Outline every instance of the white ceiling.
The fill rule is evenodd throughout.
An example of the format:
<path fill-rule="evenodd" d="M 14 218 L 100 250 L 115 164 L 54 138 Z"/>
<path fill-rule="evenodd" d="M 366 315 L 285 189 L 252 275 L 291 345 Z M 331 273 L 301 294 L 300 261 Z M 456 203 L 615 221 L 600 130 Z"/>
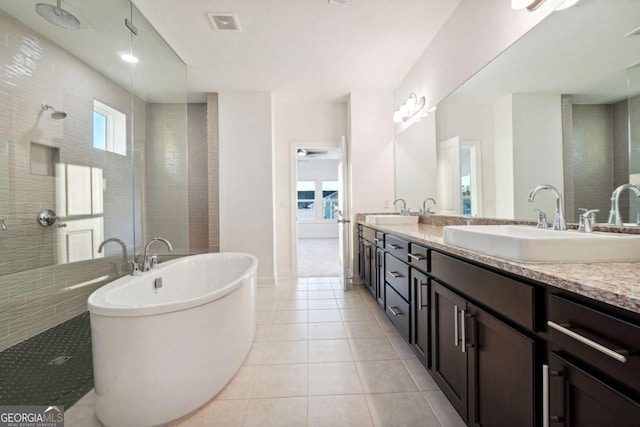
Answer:
<path fill-rule="evenodd" d="M 192 0 L 178 2 L 174 0 L 133 0 L 138 8 L 187 64 L 189 100 L 201 99 L 205 92 L 244 90 L 273 92 L 280 97 L 331 102 L 345 99 L 348 93 L 356 91 L 392 91 L 396 88 L 461 0 L 356 0 L 354 5 L 329 5 L 328 0 Z M 236 13 L 243 32 L 215 32 L 207 18 L 206 12 Z"/>

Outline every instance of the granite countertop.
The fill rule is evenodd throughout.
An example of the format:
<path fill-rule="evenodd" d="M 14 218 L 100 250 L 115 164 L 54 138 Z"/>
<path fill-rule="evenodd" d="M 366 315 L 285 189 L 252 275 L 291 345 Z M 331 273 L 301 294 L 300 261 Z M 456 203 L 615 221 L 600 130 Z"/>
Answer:
<path fill-rule="evenodd" d="M 544 263 L 523 263 L 486 255 L 443 243 L 442 232 L 443 225 L 441 221 L 434 221 L 430 224 L 421 223 L 413 225 L 374 225 L 364 223 L 363 218 L 357 217 L 358 222 L 369 227 L 397 235 L 447 253 L 455 255 L 514 274 L 581 295 L 640 314 L 640 262 Z"/>

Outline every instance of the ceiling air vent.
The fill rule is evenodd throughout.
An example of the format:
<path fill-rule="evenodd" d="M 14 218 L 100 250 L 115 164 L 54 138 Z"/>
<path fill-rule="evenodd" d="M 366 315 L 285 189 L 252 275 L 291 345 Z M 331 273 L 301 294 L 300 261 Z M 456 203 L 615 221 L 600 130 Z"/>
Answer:
<path fill-rule="evenodd" d="M 242 31 L 236 14 L 231 13 L 208 12 L 207 15 L 215 31 Z"/>
<path fill-rule="evenodd" d="M 355 2 L 355 0 L 328 0 L 328 4 L 331 5 L 353 5 Z"/>

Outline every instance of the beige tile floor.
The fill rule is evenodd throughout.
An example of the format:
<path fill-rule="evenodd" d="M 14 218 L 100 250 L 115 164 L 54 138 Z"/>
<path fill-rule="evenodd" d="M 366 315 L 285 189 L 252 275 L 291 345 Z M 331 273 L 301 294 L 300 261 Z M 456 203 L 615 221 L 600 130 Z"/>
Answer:
<path fill-rule="evenodd" d="M 178 427 L 215 426 L 294 426 L 414 426 L 437 427 L 464 426 L 462 421 L 430 376 L 369 294 L 361 286 L 349 292 L 342 291 L 338 278 L 323 277 L 300 279 L 281 283 L 275 288 L 258 288 L 258 324 L 254 344 L 241 369 L 230 382 L 215 398 L 194 414 L 178 423 Z M 66 426 L 100 426 L 93 412 L 95 397 L 92 391 L 66 413 Z"/>

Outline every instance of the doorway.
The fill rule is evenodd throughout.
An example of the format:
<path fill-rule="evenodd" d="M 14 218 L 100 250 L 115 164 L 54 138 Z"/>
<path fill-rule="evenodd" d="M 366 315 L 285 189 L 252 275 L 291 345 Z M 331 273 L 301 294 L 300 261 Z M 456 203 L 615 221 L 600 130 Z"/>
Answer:
<path fill-rule="evenodd" d="M 296 160 L 295 165 L 296 235 L 297 256 L 292 257 L 297 260 L 297 277 L 339 277 L 341 272 L 339 237 L 339 227 L 334 212 L 338 208 L 340 192 L 339 172 L 340 158 L 340 149 L 336 147 L 308 146 L 299 145 L 294 147 Z"/>

